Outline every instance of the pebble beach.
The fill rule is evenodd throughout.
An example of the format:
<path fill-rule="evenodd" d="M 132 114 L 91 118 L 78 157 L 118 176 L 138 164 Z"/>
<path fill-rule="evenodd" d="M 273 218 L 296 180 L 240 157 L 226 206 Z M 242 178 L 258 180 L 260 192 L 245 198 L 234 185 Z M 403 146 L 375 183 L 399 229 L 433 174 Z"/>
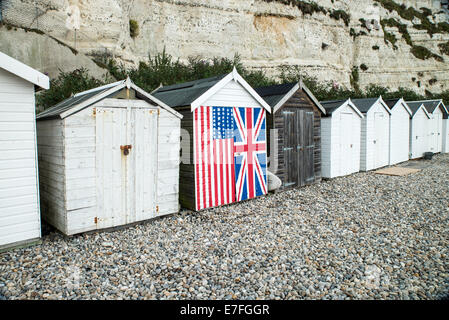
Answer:
<path fill-rule="evenodd" d="M 323 181 L 311 186 L 269 195 L 241 203 L 199 212 L 185 211 L 129 227 L 107 232 L 98 232 L 66 237 L 54 230 L 44 232 L 41 244 L 0 253 L 0 299 L 351 299 L 446 299 L 449 294 L 449 154 L 435 155 L 432 160 L 419 160 L 425 166 L 421 171 L 405 176 L 389 176 L 367 172 Z"/>

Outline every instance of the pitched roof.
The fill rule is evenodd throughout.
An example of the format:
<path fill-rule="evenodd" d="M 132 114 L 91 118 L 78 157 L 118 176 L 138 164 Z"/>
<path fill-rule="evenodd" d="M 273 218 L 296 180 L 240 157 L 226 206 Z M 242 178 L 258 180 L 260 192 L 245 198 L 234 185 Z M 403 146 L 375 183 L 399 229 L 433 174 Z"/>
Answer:
<path fill-rule="evenodd" d="M 447 114 L 448 113 L 441 99 L 437 100 L 429 100 L 413 101 L 414 104 L 415 103 L 422 103 L 426 109 L 429 114 L 433 113 L 437 107 L 441 104 L 444 111 L 443 110 L 443 114 Z M 408 104 L 412 102 L 407 102 Z"/>
<path fill-rule="evenodd" d="M 362 98 L 360 99 L 351 99 L 352 101 L 360 111 L 360 112 L 365 113 L 369 111 L 369 110 L 379 98 Z"/>
<path fill-rule="evenodd" d="M 225 77 L 227 75 L 221 75 L 213 77 L 188 82 L 167 86 L 163 86 L 152 92 L 152 95 L 158 99 L 162 100 L 165 103 L 171 107 L 190 106 L 193 101 L 194 101 Z"/>
<path fill-rule="evenodd" d="M 93 104 L 101 100 L 112 96 L 120 90 L 126 87 L 134 89 L 136 92 L 136 97 L 157 105 L 178 117 L 183 118 L 180 114 L 165 104 L 149 94 L 137 86 L 128 78 L 128 79 L 120 81 L 110 84 L 75 94 L 75 95 L 49 108 L 38 114 L 36 118 L 39 120 L 57 118 L 64 118 Z"/>
<path fill-rule="evenodd" d="M 396 105 L 399 100 L 402 100 L 399 98 L 396 98 L 392 99 L 388 99 L 384 100 L 384 101 L 391 110 L 395 105 Z"/>
<path fill-rule="evenodd" d="M 406 102 L 412 112 L 412 117 L 414 116 L 423 104 L 422 102 Z M 423 109 L 428 116 L 428 113 L 425 107 L 423 105 Z"/>
<path fill-rule="evenodd" d="M 321 104 L 312 93 L 301 80 L 299 82 L 287 83 L 283 84 L 260 87 L 255 90 L 270 106 L 273 110 L 273 114 L 296 92 L 300 89 L 304 91 L 323 114 L 326 114 L 326 111 Z"/>
<path fill-rule="evenodd" d="M 351 108 L 353 109 L 355 113 L 359 115 L 362 119 L 364 116 L 354 104 L 351 100 L 352 99 L 347 99 L 345 100 L 332 100 L 324 101 L 320 102 L 325 109 L 326 111 L 326 115 L 332 115 L 332 113 L 342 106 L 346 104 Z"/>
<path fill-rule="evenodd" d="M 0 53 L 0 68 L 1 68 L 31 83 L 44 89 L 49 89 L 50 86 L 49 81 L 49 77 L 17 60 L 1 52 Z"/>
<path fill-rule="evenodd" d="M 385 103 L 389 108 L 391 110 L 400 102 L 401 102 L 400 105 L 404 107 L 411 117 L 413 115 L 412 111 L 407 104 L 403 99 L 404 98 L 394 98 L 392 99 L 383 100 Z"/>
<path fill-rule="evenodd" d="M 266 102 L 238 73 L 235 67 L 229 74 L 178 84 L 159 88 L 152 93 L 156 98 L 161 100 L 172 107 L 191 106 L 191 111 L 195 110 L 199 106 L 216 93 L 231 81 L 235 81 L 264 108 L 269 112 L 271 112 L 271 107 Z"/>
<path fill-rule="evenodd" d="M 282 98 L 298 83 L 294 82 L 292 83 L 288 83 L 277 85 L 275 85 L 260 87 L 254 90 L 270 105 L 270 107 L 274 108 L 282 99 Z"/>
<path fill-rule="evenodd" d="M 327 114 L 331 114 L 337 109 L 345 103 L 348 99 L 344 100 L 338 100 L 320 101 L 320 102 L 325 109 Z"/>

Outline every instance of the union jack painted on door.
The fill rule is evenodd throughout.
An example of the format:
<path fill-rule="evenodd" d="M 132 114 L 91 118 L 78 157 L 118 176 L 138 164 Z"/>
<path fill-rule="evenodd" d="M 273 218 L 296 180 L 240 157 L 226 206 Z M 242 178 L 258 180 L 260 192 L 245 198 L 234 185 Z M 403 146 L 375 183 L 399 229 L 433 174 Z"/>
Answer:
<path fill-rule="evenodd" d="M 266 125 L 265 110 L 262 108 L 234 108 L 235 127 L 234 144 L 234 150 L 236 186 L 236 200 L 240 201 L 253 198 L 267 193 L 266 170 Z"/>
<path fill-rule="evenodd" d="M 256 197 L 267 193 L 266 166 L 266 117 L 264 108 L 214 107 L 205 106 L 195 109 L 194 116 L 195 180 L 196 209 L 200 210 L 206 208 L 223 205 Z"/>

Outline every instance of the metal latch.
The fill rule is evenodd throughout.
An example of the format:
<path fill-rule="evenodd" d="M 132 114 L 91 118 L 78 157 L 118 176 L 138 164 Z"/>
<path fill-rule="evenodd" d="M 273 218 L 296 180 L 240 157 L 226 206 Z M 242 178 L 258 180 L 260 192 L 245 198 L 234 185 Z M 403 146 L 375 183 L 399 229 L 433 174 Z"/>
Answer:
<path fill-rule="evenodd" d="M 129 150 L 132 149 L 132 145 L 121 145 L 120 148 L 123 152 L 123 153 L 126 157 L 129 153 Z"/>

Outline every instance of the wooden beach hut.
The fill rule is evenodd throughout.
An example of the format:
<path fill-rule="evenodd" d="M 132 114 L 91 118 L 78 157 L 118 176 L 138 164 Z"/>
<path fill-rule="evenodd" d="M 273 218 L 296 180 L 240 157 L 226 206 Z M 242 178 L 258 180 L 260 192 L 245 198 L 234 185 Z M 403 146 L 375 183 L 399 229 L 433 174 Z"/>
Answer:
<path fill-rule="evenodd" d="M 64 233 L 70 235 L 92 230 L 120 226 L 176 212 L 179 210 L 178 199 L 180 136 L 180 123 L 182 116 L 171 108 L 137 86 L 129 79 L 79 93 L 64 101 L 44 111 L 37 116 L 37 133 L 42 216 L 48 222 Z"/>
<path fill-rule="evenodd" d="M 419 103 L 423 103 L 427 111 L 430 116 L 429 128 L 429 137 L 428 141 L 430 148 L 429 152 L 438 153 L 442 152 L 443 148 L 443 120 L 448 112 L 442 100 L 425 100 L 421 101 L 413 101 Z"/>
<path fill-rule="evenodd" d="M 153 92 L 154 96 L 174 108 L 184 116 L 181 125 L 183 130 L 181 146 L 182 152 L 180 171 L 180 202 L 183 207 L 194 210 L 198 210 L 223 205 L 257 197 L 267 193 L 266 158 L 266 113 L 270 111 L 270 107 L 234 69 L 230 74 L 180 84 L 162 87 Z"/>
<path fill-rule="evenodd" d="M 269 165 L 269 170 L 281 179 L 282 183 L 281 189 L 305 186 L 321 180 L 321 118 L 325 113 L 324 108 L 302 81 L 291 83 L 262 87 L 255 90 L 272 108 L 272 113 L 267 115 L 267 126 Z"/>
<path fill-rule="evenodd" d="M 35 100 L 35 89 L 49 89 L 49 78 L 36 70 L 0 52 L 0 249 L 34 242 L 41 237 L 41 224 L 40 219 L 36 145 Z"/>
<path fill-rule="evenodd" d="M 409 158 L 412 159 L 421 158 L 425 152 L 430 152 L 429 135 L 429 128 L 431 116 L 427 111 L 423 103 L 419 102 L 406 102 L 412 112 L 412 116 L 410 122 L 410 135 L 409 139 L 410 149 L 410 154 Z"/>
<path fill-rule="evenodd" d="M 400 99 L 393 99 L 385 100 L 385 102 L 391 110 L 390 125 L 390 140 L 389 165 L 392 165 L 409 160 L 410 146 L 409 142 L 410 136 L 410 120 L 413 113 L 401 97 Z"/>
<path fill-rule="evenodd" d="M 322 176 L 325 178 L 331 178 L 353 174 L 360 171 L 360 148 L 361 124 L 364 116 L 352 102 L 350 99 L 344 100 L 325 101 L 321 102 L 326 111 L 326 116 L 321 118 L 321 130 Z"/>
<path fill-rule="evenodd" d="M 382 167 L 387 166 L 389 162 L 390 124 L 390 118 L 391 112 L 389 108 L 385 103 L 381 97 L 377 98 L 353 99 L 352 101 L 354 104 L 364 116 L 361 129 L 361 144 L 360 167 L 360 171 L 367 171 Z"/>

